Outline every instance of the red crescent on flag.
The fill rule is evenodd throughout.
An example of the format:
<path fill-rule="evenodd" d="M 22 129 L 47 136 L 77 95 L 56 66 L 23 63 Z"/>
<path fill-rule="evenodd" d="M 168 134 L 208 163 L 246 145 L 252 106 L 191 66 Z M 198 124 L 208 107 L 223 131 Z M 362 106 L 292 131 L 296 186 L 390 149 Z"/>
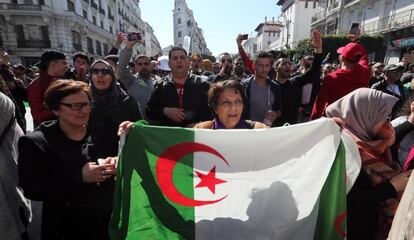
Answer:
<path fill-rule="evenodd" d="M 222 155 L 214 149 L 206 145 L 198 143 L 192 142 L 185 142 L 170 147 L 165 151 L 161 154 L 157 160 L 156 167 L 156 177 L 160 188 L 164 195 L 168 197 L 172 201 L 180 205 L 189 207 L 200 206 L 216 203 L 222 200 L 227 197 L 227 195 L 219 199 L 205 201 L 192 199 L 185 196 L 176 188 L 173 182 L 172 174 L 175 166 L 178 161 L 185 156 L 191 153 L 198 152 L 205 152 L 210 153 L 218 157 L 222 160 L 228 165 L 229 165 Z"/>
<path fill-rule="evenodd" d="M 344 212 L 335 219 L 335 229 L 338 235 L 342 236 L 340 237 L 345 237 L 347 236 L 346 232 L 341 229 L 341 224 L 345 219 L 347 215 L 347 212 Z"/>

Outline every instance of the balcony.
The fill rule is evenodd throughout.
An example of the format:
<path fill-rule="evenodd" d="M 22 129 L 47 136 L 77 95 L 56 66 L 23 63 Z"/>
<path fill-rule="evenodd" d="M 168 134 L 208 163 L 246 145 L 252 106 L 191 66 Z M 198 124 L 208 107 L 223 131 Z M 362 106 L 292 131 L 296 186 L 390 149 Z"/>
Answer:
<path fill-rule="evenodd" d="M 26 40 L 18 39 L 17 42 L 17 47 L 20 48 L 49 48 L 51 47 L 50 40 Z"/>
<path fill-rule="evenodd" d="M 312 23 L 314 23 L 325 18 L 326 16 L 326 12 L 324 8 L 323 10 L 322 10 L 318 12 L 312 17 L 311 22 Z"/>
<path fill-rule="evenodd" d="M 78 51 L 83 51 L 82 46 L 82 44 L 78 43 L 73 43 L 73 48 Z"/>
<path fill-rule="evenodd" d="M 328 11 L 332 11 L 338 8 L 339 6 L 339 1 L 337 1 L 335 2 L 330 4 L 328 8 Z"/>
<path fill-rule="evenodd" d="M 36 10 L 40 11 L 42 5 L 36 4 L 7 4 L 7 9 L 20 10 L 27 10 L 31 11 Z"/>
<path fill-rule="evenodd" d="M 414 8 L 398 13 L 395 15 L 391 15 L 378 20 L 379 21 L 374 21 L 367 24 L 364 24 L 362 28 L 364 33 L 369 34 L 377 34 L 389 31 L 414 25 Z"/>

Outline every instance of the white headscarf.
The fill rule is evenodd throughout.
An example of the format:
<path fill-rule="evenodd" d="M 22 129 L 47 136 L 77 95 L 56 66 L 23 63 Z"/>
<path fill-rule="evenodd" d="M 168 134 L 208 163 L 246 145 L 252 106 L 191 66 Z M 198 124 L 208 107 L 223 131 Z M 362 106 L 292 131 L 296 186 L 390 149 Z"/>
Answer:
<path fill-rule="evenodd" d="M 393 108 L 398 99 L 395 97 L 377 90 L 366 88 L 361 88 L 352 92 L 328 106 L 326 110 L 326 115 L 331 118 L 334 117 L 339 117 L 345 122 L 347 130 L 348 129 L 362 140 L 367 141 L 374 139 L 374 127 L 378 124 L 385 121 L 387 117 L 391 114 Z"/>

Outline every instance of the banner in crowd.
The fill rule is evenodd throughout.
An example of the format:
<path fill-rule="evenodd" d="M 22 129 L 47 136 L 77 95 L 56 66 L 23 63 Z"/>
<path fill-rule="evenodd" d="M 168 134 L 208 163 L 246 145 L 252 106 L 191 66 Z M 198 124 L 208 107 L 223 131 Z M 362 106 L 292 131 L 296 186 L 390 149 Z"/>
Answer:
<path fill-rule="evenodd" d="M 346 141 L 341 141 L 341 133 L 339 128 L 332 120 L 322 119 L 313 122 L 280 128 L 249 130 L 215 130 L 175 128 L 152 126 L 139 122 L 130 130 L 120 156 L 113 214 L 110 226 L 111 239 L 309 239 L 345 239 L 346 229 L 346 197 L 347 185 L 345 175 L 355 178 L 360 167 L 354 165 L 355 173 L 345 173 L 345 153 L 350 156 Z M 353 153 L 359 154 L 354 146 Z"/>

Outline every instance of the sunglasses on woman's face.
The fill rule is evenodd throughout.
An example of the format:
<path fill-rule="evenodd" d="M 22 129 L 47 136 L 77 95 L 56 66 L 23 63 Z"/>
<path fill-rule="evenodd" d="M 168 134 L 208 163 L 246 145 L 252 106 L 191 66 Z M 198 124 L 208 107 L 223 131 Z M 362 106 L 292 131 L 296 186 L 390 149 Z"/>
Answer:
<path fill-rule="evenodd" d="M 97 68 L 93 68 L 91 71 L 93 75 L 99 75 L 99 73 L 102 73 L 103 75 L 107 75 L 111 73 L 111 70 L 108 68 L 99 69 Z"/>

